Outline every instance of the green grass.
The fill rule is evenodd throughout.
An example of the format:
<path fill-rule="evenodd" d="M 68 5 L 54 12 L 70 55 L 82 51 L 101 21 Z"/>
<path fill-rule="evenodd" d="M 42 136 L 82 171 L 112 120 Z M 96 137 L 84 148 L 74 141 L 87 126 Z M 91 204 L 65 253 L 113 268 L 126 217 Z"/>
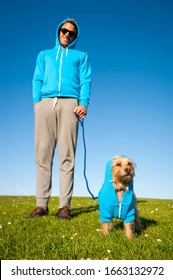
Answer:
<path fill-rule="evenodd" d="M 102 236 L 100 232 L 100 227 L 98 207 L 98 201 L 90 198 L 82 198 L 74 197 L 72 200 L 72 211 L 73 219 L 70 221 L 57 220 L 56 216 L 58 205 L 58 199 L 53 197 L 49 201 L 49 215 L 41 218 L 26 219 L 26 216 L 32 211 L 35 206 L 35 201 L 34 197 L 20 197 L 0 196 L 0 256 L 2 260 L 50 260 L 78 260 L 82 259 L 101 260 L 148 260 L 172 260 L 173 252 L 173 200 L 143 199 L 138 199 L 138 207 L 140 210 L 140 215 L 144 228 L 143 232 L 132 241 L 128 240 L 124 234 L 122 221 L 115 219 L 115 225 L 108 237 Z"/>

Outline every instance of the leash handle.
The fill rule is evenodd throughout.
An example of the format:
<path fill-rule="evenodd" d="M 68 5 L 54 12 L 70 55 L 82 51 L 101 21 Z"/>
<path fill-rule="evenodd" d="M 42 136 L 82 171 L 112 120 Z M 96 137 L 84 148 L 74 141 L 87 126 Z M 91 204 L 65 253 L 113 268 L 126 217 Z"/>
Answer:
<path fill-rule="evenodd" d="M 85 136 L 84 123 L 84 119 L 82 119 L 78 118 L 78 119 L 80 123 L 82 128 L 82 132 L 84 148 L 84 168 L 83 172 L 86 184 L 87 189 L 91 196 L 93 200 L 95 200 L 99 197 L 95 197 L 90 190 L 87 177 L 86 174 L 86 156 L 87 152 L 86 145 Z"/>

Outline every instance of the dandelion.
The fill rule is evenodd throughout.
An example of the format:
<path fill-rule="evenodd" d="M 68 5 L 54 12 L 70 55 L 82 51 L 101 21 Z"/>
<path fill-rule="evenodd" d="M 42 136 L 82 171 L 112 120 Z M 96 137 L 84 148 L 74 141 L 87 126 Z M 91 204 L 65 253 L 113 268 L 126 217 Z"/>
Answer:
<path fill-rule="evenodd" d="M 79 234 L 77 233 L 75 233 L 74 232 L 73 237 L 75 237 Z"/>
<path fill-rule="evenodd" d="M 3 215 L 6 215 L 8 213 L 4 212 L 3 211 Z"/>
<path fill-rule="evenodd" d="M 145 234 L 145 237 L 148 237 L 148 234 Z"/>
<path fill-rule="evenodd" d="M 100 232 L 100 229 L 96 229 L 97 232 Z"/>

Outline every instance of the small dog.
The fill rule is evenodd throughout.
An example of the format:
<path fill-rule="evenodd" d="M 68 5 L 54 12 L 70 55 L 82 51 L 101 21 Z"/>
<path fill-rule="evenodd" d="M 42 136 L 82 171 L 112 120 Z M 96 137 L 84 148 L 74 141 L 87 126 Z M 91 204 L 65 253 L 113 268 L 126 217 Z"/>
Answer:
<path fill-rule="evenodd" d="M 100 219 L 102 223 L 102 234 L 107 235 L 109 231 L 113 226 L 112 218 L 118 218 L 124 220 L 124 225 L 126 236 L 130 239 L 134 239 L 134 229 L 141 231 L 141 227 L 138 215 L 137 204 L 136 198 L 133 189 L 133 179 L 135 175 L 135 163 L 128 158 L 123 156 L 115 156 L 112 160 L 107 163 L 104 183 L 99 193 L 99 203 Z"/>

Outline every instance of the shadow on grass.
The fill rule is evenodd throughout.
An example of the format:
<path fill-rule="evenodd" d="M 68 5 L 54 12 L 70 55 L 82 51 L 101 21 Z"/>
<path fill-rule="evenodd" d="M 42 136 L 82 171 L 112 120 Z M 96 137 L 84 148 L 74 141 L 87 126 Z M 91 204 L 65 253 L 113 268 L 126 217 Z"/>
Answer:
<path fill-rule="evenodd" d="M 143 230 L 145 230 L 149 227 L 157 225 L 157 222 L 153 219 L 148 219 L 140 217 L 140 219 L 142 226 Z"/>
<path fill-rule="evenodd" d="M 142 231 L 146 230 L 149 227 L 157 225 L 157 222 L 156 221 L 152 219 L 148 219 L 142 218 L 140 216 L 140 220 L 142 227 Z M 116 219 L 114 219 L 114 223 L 113 227 L 115 230 L 122 229 L 123 231 L 124 225 L 123 221 Z M 142 232 L 138 232 L 138 236 L 140 233 Z"/>
<path fill-rule="evenodd" d="M 95 206 L 90 206 L 75 208 L 72 207 L 70 211 L 71 217 L 74 218 L 85 213 L 86 214 L 88 213 L 97 211 L 99 208 L 99 206 L 97 205 Z M 52 214 L 52 216 L 57 216 L 57 212 L 56 214 Z"/>
<path fill-rule="evenodd" d="M 137 204 L 141 203 L 145 203 L 149 201 L 146 200 L 143 200 L 139 199 L 139 201 L 137 198 Z"/>
<path fill-rule="evenodd" d="M 99 206 L 97 205 L 95 206 L 89 206 L 77 208 L 72 208 L 71 210 L 71 214 L 73 218 L 83 214 L 86 213 L 94 212 L 99 209 Z"/>

